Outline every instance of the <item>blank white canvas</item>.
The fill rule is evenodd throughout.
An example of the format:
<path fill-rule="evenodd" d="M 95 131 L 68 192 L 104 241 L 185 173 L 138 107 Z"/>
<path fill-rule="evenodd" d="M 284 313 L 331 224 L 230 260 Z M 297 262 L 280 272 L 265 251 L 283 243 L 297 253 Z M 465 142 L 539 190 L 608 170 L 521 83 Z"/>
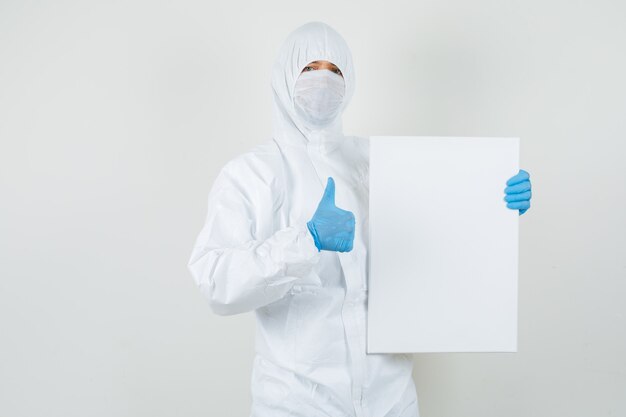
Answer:
<path fill-rule="evenodd" d="M 372 136 L 370 140 L 370 247 L 367 348 L 368 353 L 425 352 L 517 352 L 518 211 L 507 208 L 504 200 L 506 181 L 519 171 L 519 138 Z"/>

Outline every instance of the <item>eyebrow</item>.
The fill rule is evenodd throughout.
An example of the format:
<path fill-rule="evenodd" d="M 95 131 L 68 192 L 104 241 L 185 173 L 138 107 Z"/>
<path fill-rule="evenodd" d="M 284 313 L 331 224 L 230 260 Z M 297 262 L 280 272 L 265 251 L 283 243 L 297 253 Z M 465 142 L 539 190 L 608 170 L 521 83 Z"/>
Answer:
<path fill-rule="evenodd" d="M 313 64 L 317 64 L 321 61 L 312 61 L 309 63 Z M 331 63 L 329 64 L 335 67 L 339 68 L 338 66 L 333 63 Z"/>

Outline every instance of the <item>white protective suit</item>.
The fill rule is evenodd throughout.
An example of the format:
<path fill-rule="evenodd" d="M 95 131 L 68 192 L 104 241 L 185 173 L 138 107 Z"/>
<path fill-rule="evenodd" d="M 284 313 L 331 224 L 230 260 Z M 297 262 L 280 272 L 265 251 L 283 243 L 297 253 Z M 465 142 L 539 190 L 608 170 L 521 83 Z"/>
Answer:
<path fill-rule="evenodd" d="M 344 39 L 332 27 L 320 22 L 310 22 L 298 28 L 288 36 L 280 50 L 272 72 L 274 139 L 257 146 L 228 162 L 219 173 L 209 194 L 206 222 L 196 241 L 188 267 L 215 314 L 228 315 L 254 311 L 257 323 L 256 348 L 251 381 L 252 417 L 344 417 L 418 417 L 418 400 L 412 376 L 412 354 L 366 354 L 368 251 L 368 138 L 343 136 L 341 114 L 354 94 L 355 78 L 351 53 Z M 345 94 L 339 117 L 323 130 L 308 130 L 294 108 L 294 85 L 303 68 L 314 60 L 330 61 L 339 67 L 345 79 Z M 350 252 L 318 251 L 305 223 L 311 219 L 322 196 L 329 175 L 336 183 L 336 206 L 355 213 L 355 245 Z"/>

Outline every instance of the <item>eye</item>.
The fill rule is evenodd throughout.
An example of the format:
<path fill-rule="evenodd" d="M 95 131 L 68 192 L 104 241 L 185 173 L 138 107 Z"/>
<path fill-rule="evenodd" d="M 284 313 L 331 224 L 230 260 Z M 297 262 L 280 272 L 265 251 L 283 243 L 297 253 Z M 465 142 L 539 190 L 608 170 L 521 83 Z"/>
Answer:
<path fill-rule="evenodd" d="M 335 74 L 336 72 L 337 74 L 342 76 L 342 73 L 340 69 L 339 71 L 338 67 L 335 71 L 334 69 Z"/>
<path fill-rule="evenodd" d="M 304 68 L 302 72 L 308 71 L 310 70 L 308 69 L 313 70 L 313 67 L 309 66 L 308 66 L 304 67 Z"/>

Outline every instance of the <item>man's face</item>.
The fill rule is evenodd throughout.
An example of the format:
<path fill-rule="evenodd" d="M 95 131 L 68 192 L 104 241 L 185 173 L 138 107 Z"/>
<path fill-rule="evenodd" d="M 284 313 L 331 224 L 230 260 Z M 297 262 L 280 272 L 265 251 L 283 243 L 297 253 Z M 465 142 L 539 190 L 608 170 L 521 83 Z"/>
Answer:
<path fill-rule="evenodd" d="M 328 61 L 320 60 L 318 61 L 313 61 L 306 65 L 301 72 L 318 70 L 321 69 L 327 69 L 332 71 L 338 74 L 343 77 L 341 70 L 334 64 Z"/>

